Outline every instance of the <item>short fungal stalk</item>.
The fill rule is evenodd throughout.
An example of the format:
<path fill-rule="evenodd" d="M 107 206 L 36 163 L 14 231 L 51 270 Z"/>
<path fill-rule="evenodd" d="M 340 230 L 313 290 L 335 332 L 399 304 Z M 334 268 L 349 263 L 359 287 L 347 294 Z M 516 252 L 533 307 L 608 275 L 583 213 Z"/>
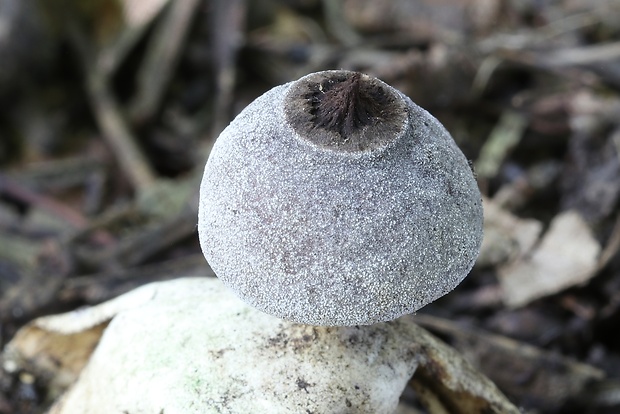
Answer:
<path fill-rule="evenodd" d="M 442 124 L 400 92 L 376 78 L 350 71 L 328 71 L 310 74 L 298 80 L 272 89 L 248 106 L 219 136 L 206 166 L 201 188 L 199 231 L 203 252 L 218 277 L 246 302 L 267 313 L 296 322 L 315 325 L 340 326 L 364 325 L 393 319 L 416 310 L 452 290 L 469 272 L 478 254 L 482 238 L 482 209 L 480 191 L 466 159 Z"/>

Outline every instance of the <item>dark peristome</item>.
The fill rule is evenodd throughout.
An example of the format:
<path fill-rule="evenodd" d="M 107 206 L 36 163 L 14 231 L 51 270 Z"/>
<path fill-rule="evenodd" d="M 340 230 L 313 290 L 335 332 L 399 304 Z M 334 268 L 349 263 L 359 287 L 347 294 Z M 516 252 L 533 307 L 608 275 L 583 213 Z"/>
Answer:
<path fill-rule="evenodd" d="M 304 78 L 291 87 L 286 103 L 287 118 L 293 127 L 302 137 L 321 147 L 350 152 L 362 151 L 382 146 L 396 137 L 403 127 L 406 115 L 405 104 L 400 96 L 386 88 L 382 82 L 357 72 L 339 71 L 331 71 Z"/>

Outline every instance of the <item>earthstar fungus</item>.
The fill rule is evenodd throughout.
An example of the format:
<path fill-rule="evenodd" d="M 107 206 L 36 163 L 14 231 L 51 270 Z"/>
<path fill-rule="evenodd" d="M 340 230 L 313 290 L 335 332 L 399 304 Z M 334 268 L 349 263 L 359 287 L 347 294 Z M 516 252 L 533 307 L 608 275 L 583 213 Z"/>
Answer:
<path fill-rule="evenodd" d="M 278 317 L 305 324 L 335 326 L 365 325 L 391 320 L 414 311 L 454 289 L 470 271 L 479 252 L 482 236 L 482 204 L 478 186 L 466 159 L 442 124 L 403 94 L 379 80 L 360 73 L 345 71 L 325 71 L 308 75 L 296 81 L 273 88 L 250 104 L 218 137 L 206 166 L 201 187 L 198 227 L 202 249 L 216 275 L 250 305 Z"/>

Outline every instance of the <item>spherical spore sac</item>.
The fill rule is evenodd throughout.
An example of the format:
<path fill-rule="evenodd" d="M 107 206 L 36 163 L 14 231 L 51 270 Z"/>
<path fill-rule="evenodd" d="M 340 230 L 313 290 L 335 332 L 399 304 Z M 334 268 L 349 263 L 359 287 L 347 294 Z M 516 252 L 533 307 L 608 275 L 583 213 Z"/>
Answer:
<path fill-rule="evenodd" d="M 477 258 L 482 240 L 483 214 L 481 196 L 467 160 L 443 126 L 432 116 L 395 89 L 377 79 L 350 71 L 328 71 L 310 74 L 294 82 L 273 88 L 245 108 L 217 139 L 205 169 L 201 186 L 198 228 L 203 253 L 217 276 L 246 302 L 267 313 L 300 323 L 333 326 L 363 325 L 391 320 L 414 311 L 451 291 L 467 276 Z"/>

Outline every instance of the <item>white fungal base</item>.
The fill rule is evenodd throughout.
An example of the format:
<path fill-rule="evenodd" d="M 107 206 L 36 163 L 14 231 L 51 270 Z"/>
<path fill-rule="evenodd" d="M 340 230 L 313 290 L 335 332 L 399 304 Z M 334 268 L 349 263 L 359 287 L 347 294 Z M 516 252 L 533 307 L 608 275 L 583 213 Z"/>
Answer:
<path fill-rule="evenodd" d="M 151 299 L 115 316 L 78 381 L 59 404 L 52 409 L 53 414 L 165 413 L 170 414 L 213 413 L 243 414 L 338 413 L 374 414 L 391 413 L 396 409 L 400 395 L 417 366 L 409 319 L 363 327 L 331 328 L 294 324 L 265 314 L 243 303 L 215 278 L 189 278 L 152 284 L 139 288 Z"/>

